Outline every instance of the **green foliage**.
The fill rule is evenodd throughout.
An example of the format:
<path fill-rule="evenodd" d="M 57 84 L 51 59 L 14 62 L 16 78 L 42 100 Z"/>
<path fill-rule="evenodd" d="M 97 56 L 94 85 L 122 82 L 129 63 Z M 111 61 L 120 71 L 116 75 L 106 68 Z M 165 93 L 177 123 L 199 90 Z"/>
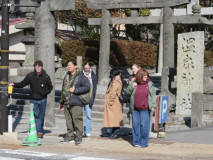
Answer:
<path fill-rule="evenodd" d="M 110 57 L 110 65 L 115 66 L 130 66 L 135 63 L 145 67 L 145 66 L 152 67 L 156 66 L 157 62 L 157 49 L 154 45 L 137 41 L 117 40 L 112 40 L 111 42 Z M 75 58 L 78 56 L 82 56 L 83 62 L 84 63 L 87 61 L 91 63 L 92 64 L 98 64 L 99 52 L 99 41 L 83 41 L 78 40 L 74 41 L 68 41 L 64 42 L 61 44 L 62 56 L 62 62 L 63 66 L 65 65 L 67 60 L 71 58 Z"/>
<path fill-rule="evenodd" d="M 62 57 L 62 65 L 65 66 L 66 62 L 71 58 L 77 58 L 77 56 L 82 56 L 83 63 L 87 62 L 88 61 L 92 64 L 98 64 L 98 55 L 99 49 L 98 51 L 99 46 L 99 42 L 97 41 L 86 41 L 75 40 L 71 41 L 66 41 L 62 42 L 61 46 L 62 54 L 61 59 Z"/>
<path fill-rule="evenodd" d="M 143 9 L 139 9 L 139 16 L 144 16 L 142 17 L 146 16 L 148 16 L 152 13 L 151 12 L 149 9 L 145 8 Z"/>
<path fill-rule="evenodd" d="M 135 63 L 136 63 L 142 66 L 143 67 L 152 67 L 156 66 L 157 62 L 157 49 L 154 45 L 137 41 L 119 40 L 114 40 L 112 41 L 111 42 L 111 47 L 110 64 L 113 66 L 130 66 Z"/>
<path fill-rule="evenodd" d="M 204 55 L 204 66 L 206 67 L 213 66 L 213 51 L 209 51 L 205 50 Z"/>
<path fill-rule="evenodd" d="M 81 0 L 76 0 L 75 3 L 75 10 L 63 11 L 56 11 L 55 14 L 55 18 L 56 20 L 66 24 L 71 20 L 75 21 L 76 25 L 80 26 L 82 29 L 82 34 L 83 34 L 89 39 L 99 39 L 99 29 L 95 29 L 98 27 L 96 26 L 89 26 L 88 23 L 88 18 L 100 18 L 101 16 L 101 11 L 99 10 L 91 9 L 87 7 L 86 2 L 87 1 Z"/>

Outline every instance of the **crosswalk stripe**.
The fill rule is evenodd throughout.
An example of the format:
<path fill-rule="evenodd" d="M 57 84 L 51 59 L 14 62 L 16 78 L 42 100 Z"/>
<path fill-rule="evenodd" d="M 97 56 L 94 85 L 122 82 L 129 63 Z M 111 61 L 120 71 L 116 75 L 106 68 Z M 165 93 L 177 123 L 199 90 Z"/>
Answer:
<path fill-rule="evenodd" d="M 0 160 L 25 160 L 23 159 L 19 159 L 15 158 L 5 157 L 0 156 Z"/>
<path fill-rule="evenodd" d="M 41 152 L 26 151 L 20 150 L 6 150 L 5 153 L 15 154 L 20 155 L 25 155 L 39 157 L 46 157 L 53 156 L 57 156 L 58 154 L 47 153 Z"/>
<path fill-rule="evenodd" d="M 81 156 L 79 157 L 71 158 L 68 160 L 116 160 L 114 159 L 110 159 L 102 158 L 88 157 Z"/>

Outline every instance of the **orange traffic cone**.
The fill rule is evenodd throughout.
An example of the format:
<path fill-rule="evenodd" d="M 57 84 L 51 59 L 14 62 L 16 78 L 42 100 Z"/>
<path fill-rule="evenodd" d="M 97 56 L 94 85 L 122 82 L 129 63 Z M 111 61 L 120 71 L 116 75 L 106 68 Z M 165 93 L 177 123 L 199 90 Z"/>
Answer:
<path fill-rule="evenodd" d="M 30 116 L 29 127 L 28 134 L 28 138 L 23 140 L 22 143 L 22 145 L 25 145 L 33 147 L 34 146 L 41 145 L 43 144 L 40 138 L 37 137 L 37 134 L 35 122 L 33 108 L 34 106 L 31 102 L 30 107 Z"/>

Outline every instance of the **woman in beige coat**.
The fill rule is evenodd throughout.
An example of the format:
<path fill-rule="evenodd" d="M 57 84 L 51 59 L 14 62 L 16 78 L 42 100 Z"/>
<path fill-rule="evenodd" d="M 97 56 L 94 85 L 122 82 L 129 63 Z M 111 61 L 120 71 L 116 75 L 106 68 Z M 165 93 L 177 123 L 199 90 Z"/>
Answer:
<path fill-rule="evenodd" d="M 122 103 L 119 101 L 119 98 L 122 88 L 121 72 L 120 71 L 116 69 L 112 69 L 110 73 L 110 76 L 111 80 L 109 83 L 107 91 L 105 96 L 104 113 L 104 117 L 103 126 L 107 128 L 107 133 L 101 135 L 101 137 L 106 137 L 117 138 L 119 134 L 120 128 L 120 126 L 123 126 Z"/>

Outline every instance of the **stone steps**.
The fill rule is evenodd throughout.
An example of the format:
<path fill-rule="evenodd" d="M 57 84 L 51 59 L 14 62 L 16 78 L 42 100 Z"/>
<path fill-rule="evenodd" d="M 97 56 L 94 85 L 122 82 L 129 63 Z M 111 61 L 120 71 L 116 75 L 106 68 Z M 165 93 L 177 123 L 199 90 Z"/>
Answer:
<path fill-rule="evenodd" d="M 9 107 L 11 114 L 15 116 L 16 115 L 29 116 L 29 105 L 30 103 L 29 88 L 14 88 L 14 93 L 13 91 L 12 98 L 13 98 L 11 106 Z M 103 121 L 104 103 L 105 95 L 107 88 L 108 87 L 104 86 L 98 85 L 97 93 L 95 99 L 93 106 L 93 111 L 92 113 L 93 121 L 99 121 L 97 122 Z M 56 105 L 55 106 L 55 115 L 56 117 L 64 119 L 64 111 L 58 109 L 61 92 L 60 90 L 61 88 L 62 80 L 56 80 L 55 85 L 56 85 L 55 98 Z M 153 82 L 155 87 L 156 87 L 157 92 L 160 91 L 161 81 L 161 77 L 157 75 L 152 75 L 150 77 Z M 126 104 L 123 105 L 123 106 L 123 113 L 124 121 L 125 123 L 129 123 L 126 115 L 130 109 L 126 108 Z"/>
<path fill-rule="evenodd" d="M 15 88 L 14 91 L 14 93 L 12 95 L 12 103 L 9 107 L 10 113 L 14 116 L 20 115 L 25 117 L 29 116 L 30 112 L 30 108 L 29 107 L 30 103 L 29 88 L 19 89 Z M 93 116 L 93 121 L 97 121 L 98 122 L 103 121 L 104 104 L 105 94 L 100 94 L 99 92 L 96 96 L 93 107 L 92 118 Z M 55 116 L 59 118 L 64 119 L 64 111 L 58 109 L 60 96 L 60 91 L 56 90 L 55 95 L 56 95 L 55 98 L 56 103 L 55 108 Z M 124 120 L 128 120 L 126 115 L 129 110 L 125 107 L 123 107 L 123 114 Z M 129 122 L 124 122 L 127 123 Z"/>

